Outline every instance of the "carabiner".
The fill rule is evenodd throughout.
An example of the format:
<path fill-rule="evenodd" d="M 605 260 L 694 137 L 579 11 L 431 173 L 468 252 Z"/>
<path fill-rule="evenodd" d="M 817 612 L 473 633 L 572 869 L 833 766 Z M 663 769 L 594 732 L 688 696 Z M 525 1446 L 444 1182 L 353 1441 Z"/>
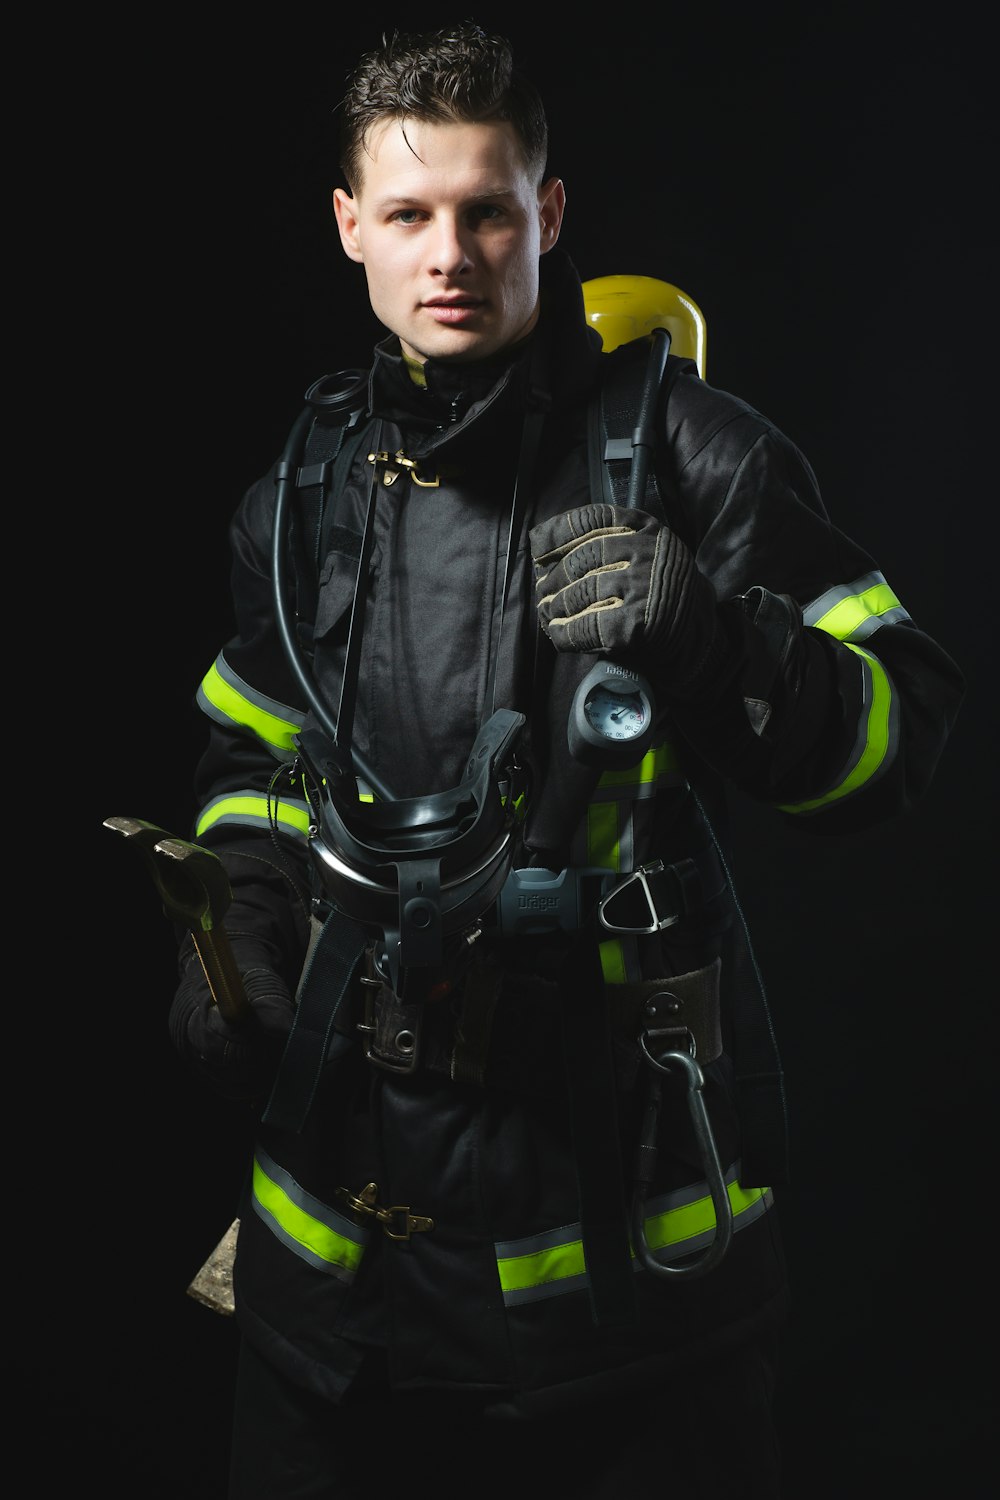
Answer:
<path fill-rule="evenodd" d="M 702 1092 L 704 1083 L 704 1074 L 692 1055 L 672 1050 L 655 1057 L 647 1044 L 647 1037 L 654 1037 L 659 1033 L 643 1031 L 639 1038 L 641 1049 L 654 1072 L 651 1076 L 636 1162 L 636 1182 L 631 1205 L 631 1227 L 634 1250 L 643 1267 L 654 1276 L 665 1279 L 691 1279 L 702 1276 L 719 1265 L 730 1247 L 733 1231 L 732 1208 Z M 716 1229 L 713 1241 L 701 1255 L 677 1265 L 659 1261 L 648 1243 L 645 1226 L 645 1203 L 657 1155 L 656 1139 L 663 1085 L 659 1074 L 666 1074 L 677 1068 L 687 1076 L 688 1105 L 705 1177 L 708 1183 L 715 1214 Z"/>

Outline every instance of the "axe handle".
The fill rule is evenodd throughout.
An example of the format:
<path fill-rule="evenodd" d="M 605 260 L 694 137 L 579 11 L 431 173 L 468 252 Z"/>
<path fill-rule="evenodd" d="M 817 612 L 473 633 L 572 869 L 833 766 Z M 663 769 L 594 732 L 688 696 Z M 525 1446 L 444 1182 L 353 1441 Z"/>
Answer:
<path fill-rule="evenodd" d="M 226 931 L 221 926 L 207 930 L 192 929 L 191 934 L 214 1000 L 223 1018 L 229 1022 L 239 1022 L 249 1018 L 251 1010 Z"/>

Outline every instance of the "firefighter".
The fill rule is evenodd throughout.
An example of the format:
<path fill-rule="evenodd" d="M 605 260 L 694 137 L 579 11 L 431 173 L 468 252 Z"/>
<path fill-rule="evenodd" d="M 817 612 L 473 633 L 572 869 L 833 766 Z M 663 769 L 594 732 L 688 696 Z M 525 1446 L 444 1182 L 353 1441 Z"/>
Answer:
<path fill-rule="evenodd" d="M 244 497 L 231 522 L 233 633 L 197 691 L 209 738 L 197 769 L 194 838 L 222 860 L 233 889 L 225 924 L 251 1009 L 246 1021 L 224 1020 L 188 938 L 169 1024 L 175 1046 L 212 1088 L 255 1113 L 257 1143 L 242 1199 L 234 1281 L 240 1349 L 230 1500 L 365 1494 L 414 1483 L 443 1495 L 508 1493 L 542 1459 L 550 1483 L 575 1496 L 613 1496 L 654 1480 L 670 1497 L 779 1495 L 772 1399 L 788 1289 L 773 1194 L 787 1171 L 782 1076 L 766 996 L 733 883 L 724 809 L 728 786 L 819 836 L 871 827 L 907 811 L 927 790 L 964 692 L 960 669 L 909 614 L 872 557 L 829 519 L 807 460 L 773 423 L 647 335 L 605 354 L 561 239 L 565 185 L 547 172 L 546 113 L 504 40 L 468 23 L 430 34 L 387 38 L 359 60 L 341 106 L 343 181 L 333 200 L 343 251 L 362 268 L 373 312 L 386 330 L 368 368 L 319 381 L 284 453 Z M 609 426 L 624 410 L 627 454 Z"/>

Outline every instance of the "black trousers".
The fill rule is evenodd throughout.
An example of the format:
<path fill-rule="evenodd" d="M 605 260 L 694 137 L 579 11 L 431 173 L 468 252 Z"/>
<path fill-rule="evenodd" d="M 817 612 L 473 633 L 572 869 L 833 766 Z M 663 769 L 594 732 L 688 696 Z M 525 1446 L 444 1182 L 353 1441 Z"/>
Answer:
<path fill-rule="evenodd" d="M 365 1392 L 337 1407 L 286 1380 L 243 1342 L 237 1380 L 229 1500 L 369 1500 L 376 1495 L 431 1493 L 438 1500 L 509 1500 L 517 1494 L 562 1493 L 579 1500 L 634 1500 L 653 1493 L 665 1500 L 780 1500 L 780 1459 L 772 1415 L 777 1339 L 771 1335 L 696 1370 L 637 1394 L 616 1396 L 533 1421 L 488 1419 L 465 1396 L 439 1392 L 391 1393 L 370 1381 Z"/>

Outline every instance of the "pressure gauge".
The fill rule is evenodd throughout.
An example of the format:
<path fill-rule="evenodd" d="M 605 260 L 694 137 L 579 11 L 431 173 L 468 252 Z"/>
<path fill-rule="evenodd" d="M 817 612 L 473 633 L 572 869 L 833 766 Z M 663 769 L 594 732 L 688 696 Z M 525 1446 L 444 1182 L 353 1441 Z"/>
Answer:
<path fill-rule="evenodd" d="M 629 766 L 638 762 L 649 747 L 653 735 L 655 712 L 652 691 L 643 677 L 611 660 L 601 660 L 591 669 L 578 688 L 571 709 L 567 732 L 570 752 L 573 758 L 585 764 L 603 765 L 610 768 Z"/>

